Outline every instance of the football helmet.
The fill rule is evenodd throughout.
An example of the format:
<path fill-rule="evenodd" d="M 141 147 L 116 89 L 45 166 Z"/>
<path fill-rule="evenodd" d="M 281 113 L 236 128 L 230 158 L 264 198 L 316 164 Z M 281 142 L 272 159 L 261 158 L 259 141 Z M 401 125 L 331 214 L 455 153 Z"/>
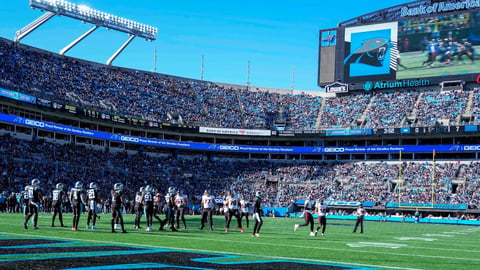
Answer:
<path fill-rule="evenodd" d="M 262 198 L 263 196 L 264 195 L 262 191 L 256 191 L 256 197 Z"/>
<path fill-rule="evenodd" d="M 169 187 L 168 189 L 168 193 L 173 194 L 177 193 L 176 192 L 176 188 L 174 187 Z"/>
<path fill-rule="evenodd" d="M 95 182 L 91 182 L 89 185 L 89 188 L 92 189 L 97 189 L 97 184 Z"/>
<path fill-rule="evenodd" d="M 123 184 L 121 183 L 116 183 L 114 186 L 114 190 L 122 190 L 123 188 Z"/>
<path fill-rule="evenodd" d="M 209 190 L 205 190 L 204 193 L 206 195 L 210 195 L 210 191 Z"/>
<path fill-rule="evenodd" d="M 81 181 L 77 181 L 75 184 L 75 188 L 79 189 L 83 188 L 83 183 Z"/>
<path fill-rule="evenodd" d="M 145 191 L 145 187 L 141 186 L 143 187 L 140 187 L 139 192 L 142 193 Z"/>
<path fill-rule="evenodd" d="M 61 190 L 65 187 L 64 186 L 62 183 L 57 183 L 56 185 L 56 189 Z"/>
<path fill-rule="evenodd" d="M 40 180 L 35 178 L 35 179 L 32 180 L 31 183 L 32 186 L 39 186 L 40 184 Z"/>
<path fill-rule="evenodd" d="M 144 190 L 146 190 L 144 191 L 149 193 L 153 191 L 152 187 L 149 185 L 147 185 Z"/>

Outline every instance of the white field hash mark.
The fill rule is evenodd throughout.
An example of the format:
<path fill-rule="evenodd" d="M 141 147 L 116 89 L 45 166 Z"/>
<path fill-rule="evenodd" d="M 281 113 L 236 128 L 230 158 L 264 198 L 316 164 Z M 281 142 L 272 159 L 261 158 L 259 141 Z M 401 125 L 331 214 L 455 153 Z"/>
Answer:
<path fill-rule="evenodd" d="M 353 247 L 372 247 L 387 248 L 396 249 L 408 246 L 405 244 L 397 244 L 389 243 L 371 242 L 360 242 L 356 243 L 347 243 L 348 246 Z"/>

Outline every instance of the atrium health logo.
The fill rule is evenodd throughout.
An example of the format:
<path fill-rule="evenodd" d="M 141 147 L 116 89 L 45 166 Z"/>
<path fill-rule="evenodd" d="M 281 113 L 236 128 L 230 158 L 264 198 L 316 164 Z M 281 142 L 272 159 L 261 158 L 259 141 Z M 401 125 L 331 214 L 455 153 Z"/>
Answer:
<path fill-rule="evenodd" d="M 373 82 L 369 81 L 368 81 L 366 82 L 365 82 L 363 86 L 364 90 L 368 91 L 372 90 L 374 85 Z"/>

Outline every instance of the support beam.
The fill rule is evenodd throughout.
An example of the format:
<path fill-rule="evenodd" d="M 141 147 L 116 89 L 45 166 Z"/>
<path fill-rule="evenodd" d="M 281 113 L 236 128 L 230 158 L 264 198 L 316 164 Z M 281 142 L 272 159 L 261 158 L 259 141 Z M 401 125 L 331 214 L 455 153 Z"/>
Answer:
<path fill-rule="evenodd" d="M 18 42 L 29 34 L 54 16 L 55 16 L 55 13 L 51 12 L 46 12 L 46 13 L 42 15 L 35 20 L 30 23 L 16 32 L 14 40 L 14 42 Z"/>
<path fill-rule="evenodd" d="M 89 35 L 94 31 L 100 27 L 96 25 L 88 31 L 82 35 L 65 47 L 60 51 L 60 55 L 63 55 L 67 52 L 77 44 Z"/>
<path fill-rule="evenodd" d="M 107 65 L 111 65 L 111 64 L 120 53 L 126 48 L 135 37 L 135 35 L 131 35 L 129 39 L 111 56 L 106 63 Z"/>

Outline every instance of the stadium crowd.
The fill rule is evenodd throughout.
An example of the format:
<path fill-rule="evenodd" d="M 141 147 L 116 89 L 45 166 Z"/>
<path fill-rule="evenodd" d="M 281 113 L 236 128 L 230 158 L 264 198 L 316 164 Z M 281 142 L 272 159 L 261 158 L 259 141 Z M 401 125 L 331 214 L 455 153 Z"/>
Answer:
<path fill-rule="evenodd" d="M 284 121 L 288 130 L 309 130 L 331 128 L 380 128 L 406 126 L 415 127 L 435 125 L 437 120 L 449 120 L 451 124 L 476 124 L 480 118 L 479 104 L 480 89 L 476 88 L 456 91 L 422 90 L 415 90 L 363 93 L 340 96 L 313 96 L 307 93 L 291 94 L 227 87 L 208 82 L 176 78 L 154 73 L 110 67 L 63 56 L 13 43 L 2 39 L 0 43 L 0 85 L 7 89 L 21 92 L 65 104 L 70 104 L 84 108 L 134 118 L 168 123 L 172 114 L 180 115 L 185 124 L 213 127 L 271 129 L 276 121 Z M 458 117 L 465 114 L 471 114 L 470 120 Z M 415 121 L 406 121 L 412 116 Z"/>
<path fill-rule="evenodd" d="M 6 199 L 3 210 L 18 211 L 22 191 L 32 178 L 40 178 L 47 200 L 44 204 L 46 211 L 50 210 L 48 199 L 57 183 L 61 183 L 70 190 L 78 180 L 84 183 L 96 182 L 104 198 L 108 198 L 108 193 L 114 183 L 121 183 L 125 186 L 126 208 L 128 212 L 133 210 L 133 198 L 140 187 L 148 185 L 154 186 L 160 193 L 172 186 L 183 191 L 190 199 L 192 204 L 198 204 L 204 190 L 209 190 L 218 198 L 224 198 L 227 191 L 249 200 L 253 199 L 256 190 L 262 190 L 265 195 L 265 206 L 276 207 L 284 207 L 311 194 L 316 198 L 334 201 L 370 201 L 379 206 L 397 201 L 400 195 L 404 202 L 419 203 L 431 203 L 433 197 L 436 203 L 477 205 L 480 195 L 480 187 L 477 176 L 480 169 L 480 162 L 473 161 L 469 163 L 445 162 L 434 164 L 430 162 L 402 162 L 400 167 L 398 162 L 350 162 L 342 163 L 251 161 L 210 160 L 206 159 L 182 157 L 152 157 L 142 153 L 130 154 L 123 152 L 111 153 L 70 144 L 59 145 L 41 140 L 27 141 L 21 140 L 5 135 L 0 138 L 1 173 L 0 190 Z M 106 213 L 109 205 L 106 201 L 102 204 Z"/>

